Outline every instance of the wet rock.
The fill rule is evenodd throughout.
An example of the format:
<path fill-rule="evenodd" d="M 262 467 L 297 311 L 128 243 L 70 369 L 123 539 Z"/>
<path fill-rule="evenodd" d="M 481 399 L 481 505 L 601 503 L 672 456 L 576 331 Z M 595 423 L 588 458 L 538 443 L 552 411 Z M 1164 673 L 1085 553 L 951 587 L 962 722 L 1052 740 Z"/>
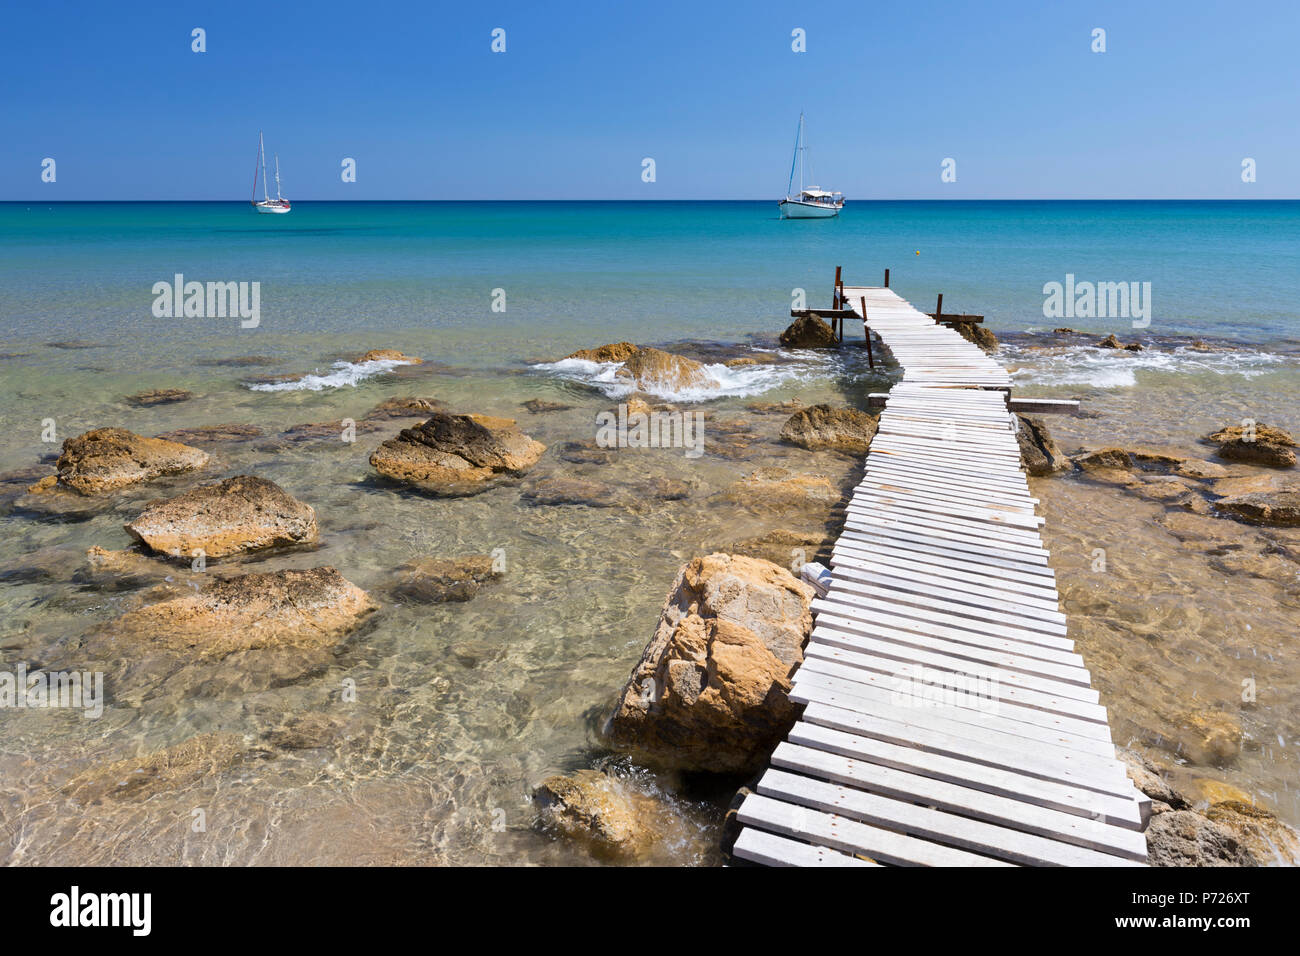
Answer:
<path fill-rule="evenodd" d="M 1122 347 L 1120 342 L 1114 334 L 1111 334 L 1097 343 L 1097 348 L 1114 349 L 1119 349 Z"/>
<path fill-rule="evenodd" d="M 290 495 L 272 481 L 245 475 L 233 477 L 212 485 L 201 486 L 178 496 L 152 505 L 124 527 L 127 532 L 155 552 L 190 557 L 201 551 L 209 558 L 315 541 L 318 531 L 314 509 Z"/>
<path fill-rule="evenodd" d="M 543 828 L 556 831 L 580 843 L 596 856 L 626 862 L 642 856 L 659 837 L 655 824 L 661 812 L 657 802 L 624 781 L 599 771 L 583 769 L 568 775 L 556 775 L 547 779 L 533 790 L 533 799 L 539 809 L 539 822 Z"/>
<path fill-rule="evenodd" d="M 556 402 L 534 398 L 521 403 L 524 408 L 533 414 L 539 414 L 569 410 L 574 406 Z"/>
<path fill-rule="evenodd" d="M 168 748 L 144 756 L 128 758 L 92 768 L 74 776 L 61 789 L 80 804 L 91 805 L 107 800 L 127 800 L 138 803 L 158 794 L 178 792 L 209 779 L 241 763 L 249 755 L 242 738 L 235 733 L 203 733 Z"/>
<path fill-rule="evenodd" d="M 382 443 L 370 458 L 370 463 L 384 477 L 429 491 L 447 494 L 474 494 L 498 480 L 523 475 L 538 461 L 546 446 L 524 434 L 513 420 L 477 415 L 454 415 L 438 413 L 419 426 L 402 430 L 397 437 Z"/>
<path fill-rule="evenodd" d="M 749 366 L 761 364 L 760 360 L 752 357 L 737 357 L 726 361 L 724 365 L 729 368 Z"/>
<path fill-rule="evenodd" d="M 1213 513 L 1247 523 L 1278 527 L 1291 527 L 1300 526 L 1300 489 L 1265 492 L 1256 492 L 1225 497 L 1211 503 Z"/>
<path fill-rule="evenodd" d="M 673 501 L 684 500 L 690 497 L 692 493 L 692 485 L 686 481 L 662 477 L 655 477 L 637 488 L 638 493 L 656 501 Z"/>
<path fill-rule="evenodd" d="M 620 380 L 633 385 L 639 390 L 659 394 L 672 394 L 687 389 L 706 389 L 717 388 L 719 383 L 709 375 L 702 364 L 691 359 L 652 348 L 641 348 L 627 358 L 614 375 Z"/>
<path fill-rule="evenodd" d="M 1132 352 L 1143 351 L 1145 348 L 1141 343 L 1133 342 L 1123 346 L 1124 350 Z"/>
<path fill-rule="evenodd" d="M 253 573 L 215 579 L 203 591 L 130 610 L 115 621 L 92 632 L 85 643 L 88 652 L 103 651 L 117 657 L 128 647 L 171 650 L 182 654 L 189 660 L 216 660 L 241 651 L 274 648 L 321 649 L 331 647 L 377 607 L 367 594 L 330 566 L 304 570 L 286 570 L 270 573 Z"/>
<path fill-rule="evenodd" d="M 417 357 L 408 356 L 397 350 L 389 349 L 376 349 L 368 351 L 355 359 L 353 363 L 358 364 L 375 361 L 396 361 L 411 364 L 421 364 L 423 360 Z"/>
<path fill-rule="evenodd" d="M 777 565 L 756 559 L 718 553 L 688 561 L 676 578 L 653 636 L 627 682 L 603 730 L 612 745 L 648 762 L 676 769 L 750 773 L 760 768 L 795 718 L 798 709 L 788 699 L 791 672 L 802 659 L 802 649 L 811 628 L 811 588 Z"/>
<path fill-rule="evenodd" d="M 617 450 L 600 447 L 593 439 L 585 442 L 566 442 L 559 446 L 557 453 L 557 457 L 564 461 L 575 464 L 596 464 L 601 465 L 608 464 L 613 460 Z"/>
<path fill-rule="evenodd" d="M 1237 835 L 1231 829 L 1191 810 L 1173 810 L 1153 815 L 1145 832 L 1150 866 L 1258 866 L 1260 862 Z"/>
<path fill-rule="evenodd" d="M 1189 805 L 1185 798 L 1171 787 L 1163 776 L 1158 766 L 1135 751 L 1122 749 L 1117 751 L 1117 756 L 1126 764 L 1128 777 L 1144 795 L 1175 810 L 1187 809 Z"/>
<path fill-rule="evenodd" d="M 1293 449 L 1298 445 L 1291 435 L 1284 430 L 1263 424 L 1255 424 L 1251 430 L 1239 425 L 1226 427 L 1202 438 L 1205 443 L 1218 445 L 1218 454 L 1222 459 L 1278 468 L 1289 468 L 1295 466 L 1297 459 Z"/>
<path fill-rule="evenodd" d="M 76 552 L 64 548 L 46 547 L 0 562 L 0 584 L 17 585 L 32 583 L 60 581 L 65 577 L 69 563 L 76 560 Z"/>
<path fill-rule="evenodd" d="M 853 408 L 834 408 L 827 404 L 819 404 L 797 412 L 782 426 L 781 437 L 784 441 L 810 450 L 833 449 L 854 453 L 866 453 L 879 425 L 877 417 Z"/>
<path fill-rule="evenodd" d="M 445 404 L 435 399 L 411 396 L 388 398 L 367 412 L 364 418 L 371 420 L 386 420 L 402 418 L 424 418 L 436 412 L 445 411 Z"/>
<path fill-rule="evenodd" d="M 215 359 L 200 359 L 195 363 L 200 366 L 217 367 L 250 367 L 272 365 L 276 364 L 278 360 L 269 356 L 248 355 Z"/>
<path fill-rule="evenodd" d="M 965 339 L 971 342 L 987 352 L 994 352 L 998 347 L 998 341 L 994 333 L 980 324 L 965 322 L 953 323 L 952 327 Z"/>
<path fill-rule="evenodd" d="M 1189 493 L 1195 493 L 1194 486 L 1186 479 L 1174 476 L 1158 476 L 1140 476 L 1137 480 L 1124 485 L 1127 489 L 1149 500 L 1164 503 L 1181 503 L 1187 500 Z"/>
<path fill-rule="evenodd" d="M 1040 419 L 1017 415 L 1017 439 L 1020 450 L 1021 462 L 1027 474 L 1031 476 L 1049 476 L 1068 469 L 1071 465 L 1069 458 L 1060 451 L 1044 422 Z"/>
<path fill-rule="evenodd" d="M 463 602 L 472 599 L 483 585 L 499 577 L 502 573 L 496 569 L 493 556 L 483 554 L 454 559 L 419 559 L 400 566 L 396 570 L 400 579 L 393 589 L 393 594 L 403 600 L 421 603 Z"/>
<path fill-rule="evenodd" d="M 85 565 L 74 573 L 73 581 L 115 590 L 139 588 L 156 583 L 170 575 L 175 575 L 175 568 L 161 561 L 149 557 L 135 549 L 111 550 L 93 545 L 85 554 Z"/>
<path fill-rule="evenodd" d="M 1075 466 L 1088 473 L 1106 475 L 1117 471 L 1130 472 L 1136 467 L 1132 456 L 1129 452 L 1119 448 L 1106 448 L 1088 452 L 1075 456 L 1072 460 Z"/>
<path fill-rule="evenodd" d="M 767 467 L 759 469 L 729 486 L 723 493 L 726 498 L 757 512 L 780 511 L 803 507 L 827 508 L 840 502 L 842 496 L 832 485 L 828 477 L 819 474 L 795 473 L 779 467 Z"/>
<path fill-rule="evenodd" d="M 835 334 L 829 325 L 817 316 L 807 315 L 795 319 L 781 334 L 779 338 L 780 344 L 789 348 L 828 348 L 838 346 Z"/>
<path fill-rule="evenodd" d="M 1082 334 L 1071 328 L 1067 327 L 1062 327 L 1052 330 L 1057 334 Z"/>
<path fill-rule="evenodd" d="M 264 434 L 262 429 L 252 425 L 231 423 L 178 429 L 154 436 L 159 439 L 187 444 L 200 444 L 234 442 L 260 437 Z"/>
<path fill-rule="evenodd" d="M 1295 829 L 1278 819 L 1275 814 L 1248 801 L 1231 800 L 1214 803 L 1206 812 L 1207 819 L 1231 831 L 1248 852 L 1262 865 L 1289 866 L 1300 866 L 1300 836 Z"/>
<path fill-rule="evenodd" d="M 1229 473 L 1227 469 L 1222 466 L 1212 462 L 1194 459 L 1189 459 L 1178 464 L 1174 470 L 1177 475 L 1199 480 L 1208 480 L 1226 477 Z"/>
<path fill-rule="evenodd" d="M 62 453 L 56 463 L 59 484 L 86 495 L 109 493 L 129 485 L 167 475 L 174 475 L 202 468 L 209 462 L 208 453 L 194 447 L 161 439 L 144 437 L 121 428 L 103 428 L 90 431 L 64 442 Z"/>
<path fill-rule="evenodd" d="M 764 534 L 736 542 L 725 549 L 731 553 L 762 559 L 792 570 L 796 564 L 801 564 L 827 557 L 836 540 L 834 536 L 821 531 L 799 531 L 787 529 L 775 529 Z"/>
<path fill-rule="evenodd" d="M 521 492 L 521 500 L 534 506 L 581 505 L 591 507 L 617 507 L 625 504 L 620 491 L 611 485 L 586 479 L 557 476 L 550 476 L 531 482 Z"/>
<path fill-rule="evenodd" d="M 639 346 L 626 342 L 603 345 L 594 349 L 587 349 L 579 350 L 565 357 L 569 359 L 576 359 L 605 364 L 610 363 L 623 363 L 639 350 Z"/>
<path fill-rule="evenodd" d="M 796 398 L 785 402 L 759 402 L 749 403 L 744 407 L 749 411 L 759 414 L 787 414 L 802 407 L 802 403 Z"/>
<path fill-rule="evenodd" d="M 195 393 L 182 389 L 169 388 L 171 389 L 157 389 L 144 391 L 125 397 L 124 401 L 128 404 L 137 407 L 145 407 L 182 402 L 193 398 Z"/>

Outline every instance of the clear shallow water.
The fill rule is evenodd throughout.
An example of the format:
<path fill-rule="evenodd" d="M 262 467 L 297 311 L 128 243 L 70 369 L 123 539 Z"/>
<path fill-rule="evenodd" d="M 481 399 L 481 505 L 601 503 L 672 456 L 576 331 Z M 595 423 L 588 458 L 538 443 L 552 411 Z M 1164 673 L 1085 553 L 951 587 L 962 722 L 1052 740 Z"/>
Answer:
<path fill-rule="evenodd" d="M 299 203 L 289 217 L 256 217 L 245 204 L 0 205 L 0 472 L 32 466 L 58 448 L 40 441 L 43 418 L 55 418 L 60 439 L 109 424 L 146 434 L 229 421 L 260 426 L 263 438 L 217 447 L 211 477 L 249 472 L 273 479 L 317 509 L 323 531 L 318 549 L 257 558 L 247 569 L 334 565 L 384 606 L 320 674 L 285 687 L 266 687 L 255 675 L 209 674 L 165 685 L 139 708 L 111 707 L 99 722 L 51 713 L 0 713 L 0 823 L 11 862 L 75 859 L 129 862 L 586 862 L 586 855 L 533 830 L 526 792 L 546 774 L 601 759 L 590 731 L 640 654 L 677 567 L 692 555 L 776 528 L 822 530 L 825 512 L 753 513 L 722 494 L 730 483 L 762 465 L 823 473 L 848 488 L 857 462 L 784 446 L 776 439 L 785 416 L 756 414 L 749 401 L 863 403 L 890 375 L 867 373 L 860 355 L 792 356 L 774 348 L 796 286 L 825 305 L 836 263 L 850 282 L 874 283 L 889 265 L 894 288 L 923 308 L 942 290 L 947 310 L 984 312 L 1006 343 L 998 356 L 1033 393 L 1082 397 L 1093 418 L 1056 421 L 1063 446 L 1154 445 L 1204 457 L 1199 435 L 1247 416 L 1300 432 L 1299 322 L 1291 288 L 1300 272 L 1300 203 L 856 203 L 838 222 L 779 223 L 774 204 L 325 204 Z M 1162 506 L 1079 479 L 1035 481 L 1073 630 L 1111 712 L 1116 737 L 1177 760 L 1187 714 L 1201 708 L 1233 714 L 1246 745 L 1232 766 L 1188 770 L 1241 786 L 1294 821 L 1300 666 L 1293 644 L 1300 602 L 1291 565 L 1271 561 L 1278 540 L 1223 523 L 1243 561 L 1169 535 Z M 689 482 L 689 499 L 612 508 L 527 506 L 511 486 L 457 502 L 410 496 L 373 483 L 366 456 L 402 423 L 342 441 L 285 442 L 287 426 L 353 417 L 394 395 L 434 396 L 457 410 L 511 416 L 550 448 L 532 477 L 582 477 L 625 490 L 656 476 Z M 72 580 L 89 546 L 126 547 L 122 525 L 149 499 L 186 485 L 161 483 L 121 497 L 108 512 L 74 523 L 0 514 L 0 569 L 27 569 L 0 589 L 0 657 L 9 666 L 123 612 L 141 592 L 107 592 Z M 707 401 L 706 455 L 693 461 L 672 450 L 623 451 L 607 464 L 575 464 L 558 456 L 565 443 L 591 440 L 594 415 L 616 400 L 602 369 L 550 365 L 571 350 L 624 339 L 676 347 L 714 364 L 743 353 L 760 364 L 728 370 L 729 397 Z M 235 766 L 147 800 L 80 805 L 60 789 L 74 774 L 206 732 L 235 733 L 249 755 Z M 418 555 L 451 556 L 505 548 L 510 572 L 467 604 L 408 606 L 387 596 L 394 567 Z M 1125 322 L 1043 319 L 1041 286 L 1070 272 L 1095 280 L 1152 281 L 1156 314 L 1142 334 Z M 261 327 L 244 331 L 234 319 L 154 319 L 151 286 L 179 271 L 188 279 L 262 282 Z M 639 785 L 667 793 L 676 826 L 654 861 L 709 864 L 725 788 L 661 779 L 624 767 Z M 302 712 L 334 715 L 344 726 L 320 748 L 285 751 L 267 736 Z M 1148 352 L 1115 354 L 1024 331 L 1062 325 L 1152 342 Z M 398 348 L 426 364 L 359 370 L 348 361 L 371 348 Z M 185 403 L 133 409 L 123 396 L 163 386 L 197 393 Z M 1246 709 L 1236 700 L 1244 658 L 1259 658 L 1260 702 Z M 254 391 L 262 376 L 316 372 L 323 387 Z M 532 416 L 520 404 L 534 397 L 573 407 Z M 1109 576 L 1089 570 L 1095 546 L 1111 554 Z M 357 681 L 358 702 L 345 709 L 338 692 L 344 678 Z M 1187 336 L 1235 346 L 1231 352 L 1189 349 Z M 188 830 L 192 808 L 208 808 L 208 833 Z M 217 676 L 241 689 L 210 693 L 204 681 Z M 506 290 L 506 312 L 489 309 L 496 288 Z"/>

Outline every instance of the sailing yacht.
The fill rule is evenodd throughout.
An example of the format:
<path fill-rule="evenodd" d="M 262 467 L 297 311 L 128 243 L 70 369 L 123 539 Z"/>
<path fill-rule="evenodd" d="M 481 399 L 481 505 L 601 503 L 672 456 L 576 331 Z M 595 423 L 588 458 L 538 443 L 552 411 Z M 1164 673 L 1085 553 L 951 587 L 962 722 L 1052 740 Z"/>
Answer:
<path fill-rule="evenodd" d="M 779 203 L 782 219 L 830 218 L 837 216 L 844 205 L 844 199 L 841 193 L 824 190 L 815 185 L 805 187 L 804 155 L 808 149 L 805 140 L 805 117 L 801 111 L 786 198 Z M 793 192 L 793 182 L 796 165 L 799 171 L 800 189 L 797 193 Z M 811 160 L 808 164 L 808 174 L 811 179 Z"/>
<path fill-rule="evenodd" d="M 251 202 L 259 214 L 281 214 L 288 213 L 291 208 L 290 202 L 282 197 L 278 161 L 278 154 L 275 155 L 275 179 L 277 187 L 277 196 L 274 200 L 268 197 L 263 135 L 259 130 L 259 142 L 258 161 L 255 165 L 255 174 Z M 259 166 L 260 167 L 264 198 L 260 202 L 256 200 L 256 190 Z"/>

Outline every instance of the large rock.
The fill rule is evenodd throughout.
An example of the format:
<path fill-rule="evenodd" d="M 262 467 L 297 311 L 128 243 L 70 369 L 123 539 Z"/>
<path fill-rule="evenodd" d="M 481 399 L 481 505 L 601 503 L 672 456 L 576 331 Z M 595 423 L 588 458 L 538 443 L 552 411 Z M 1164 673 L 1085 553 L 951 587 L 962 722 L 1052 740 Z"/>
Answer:
<path fill-rule="evenodd" d="M 411 396 L 389 398 L 380 403 L 366 413 L 365 418 L 371 420 L 384 420 L 402 418 L 424 418 L 431 414 L 443 411 L 446 405 L 436 399 Z"/>
<path fill-rule="evenodd" d="M 428 490 L 448 494 L 472 494 L 490 485 L 493 480 L 522 475 L 538 461 L 546 446 L 524 434 L 513 420 L 477 415 L 455 415 L 438 413 L 419 426 L 402 430 L 396 437 L 382 443 L 370 458 L 370 463 L 382 476 Z"/>
<path fill-rule="evenodd" d="M 143 391 L 126 397 L 124 401 L 128 404 L 137 407 L 149 407 L 157 405 L 176 403 L 186 401 L 194 397 L 194 393 L 184 389 L 169 388 Z"/>
<path fill-rule="evenodd" d="M 629 356 L 615 374 L 618 379 L 635 386 L 638 390 L 656 394 L 675 394 L 688 389 L 706 389 L 717 388 L 719 383 L 709 375 L 702 364 L 691 359 L 652 348 L 641 348 Z"/>
<path fill-rule="evenodd" d="M 1226 427 L 1206 436 L 1202 441 L 1218 445 L 1218 456 L 1228 460 L 1281 468 L 1293 467 L 1297 461 L 1296 453 L 1292 450 L 1298 445 L 1291 435 L 1284 430 L 1260 423 L 1253 426 L 1253 435 L 1240 425 Z"/>
<path fill-rule="evenodd" d="M 198 448 L 158 438 L 147 438 L 121 428 L 100 428 L 64 441 L 62 453 L 56 463 L 58 483 L 84 494 L 101 494 L 115 491 L 129 485 L 163 476 L 184 473 L 204 467 L 209 460 L 208 454 Z"/>
<path fill-rule="evenodd" d="M 842 496 L 832 485 L 828 477 L 820 474 L 794 473 L 777 465 L 758 469 L 728 486 L 723 493 L 726 498 L 756 512 L 783 512 L 793 509 L 806 509 L 825 510 L 839 503 Z"/>
<path fill-rule="evenodd" d="M 1235 832 L 1224 825 L 1191 810 L 1171 810 L 1152 816 L 1145 834 L 1149 863 L 1154 866 L 1258 866 L 1260 862 Z"/>
<path fill-rule="evenodd" d="M 1215 513 L 1247 523 L 1280 527 L 1300 526 L 1300 490 L 1281 490 L 1268 492 L 1257 492 L 1228 496 L 1212 502 L 1211 507 Z"/>
<path fill-rule="evenodd" d="M 807 315 L 798 318 L 787 327 L 779 337 L 780 344 L 790 348 L 828 348 L 837 346 L 837 340 L 834 332 L 829 325 L 817 316 Z"/>
<path fill-rule="evenodd" d="M 605 364 L 610 363 L 623 363 L 640 349 L 638 345 L 627 342 L 604 345 L 596 348 L 579 350 L 565 357 L 569 359 L 576 359 Z"/>
<path fill-rule="evenodd" d="M 290 495 L 272 481 L 252 476 L 243 475 L 193 489 L 176 497 L 152 504 L 140 515 L 124 527 L 127 532 L 155 552 L 189 557 L 200 551 L 212 558 L 273 547 L 305 543 L 315 540 L 318 530 L 314 509 Z"/>
<path fill-rule="evenodd" d="M 1247 801 L 1229 800 L 1212 804 L 1205 814 L 1209 820 L 1230 830 L 1251 855 L 1263 865 L 1300 866 L 1300 836 L 1295 829 L 1280 820 L 1271 812 Z"/>
<path fill-rule="evenodd" d="M 88 652 L 105 651 L 118 656 L 124 644 L 182 653 L 188 660 L 213 660 L 241 651 L 289 647 L 313 650 L 331 647 L 376 607 L 367 594 L 330 566 L 304 570 L 287 570 L 271 573 L 253 573 L 218 579 L 199 592 L 134 609 L 93 633 L 87 642 Z"/>
<path fill-rule="evenodd" d="M 994 352 L 998 347 L 998 341 L 993 332 L 980 324 L 967 322 L 952 323 L 954 328 L 962 337 L 978 346 L 986 352 Z"/>
<path fill-rule="evenodd" d="M 877 417 L 862 411 L 850 408 L 834 408 L 827 404 L 818 404 L 799 411 L 786 422 L 781 432 L 781 438 L 790 443 L 810 450 L 835 449 L 857 453 L 866 453 L 879 425 Z"/>
<path fill-rule="evenodd" d="M 389 349 L 376 349 L 368 351 L 355 359 L 355 363 L 359 364 L 374 361 L 393 361 L 411 364 L 422 364 L 422 358 L 408 356 L 397 350 Z"/>
<path fill-rule="evenodd" d="M 473 555 L 457 559 L 418 559 L 396 568 L 401 579 L 393 589 L 395 596 L 409 601 L 423 603 L 461 602 L 470 600 L 476 595 L 482 585 L 500 576 L 492 555 Z"/>
<path fill-rule="evenodd" d="M 802 648 L 811 629 L 811 588 L 779 566 L 757 559 L 717 553 L 691 560 L 680 572 L 670 592 L 656 630 L 604 727 L 611 744 L 651 763 L 676 769 L 750 773 L 760 768 L 795 718 L 798 708 L 788 699 L 791 673 L 802 660 Z"/>
<path fill-rule="evenodd" d="M 1039 419 L 1017 415 L 1017 437 L 1022 465 L 1029 476 L 1048 476 L 1068 469 L 1071 463 L 1068 457 L 1061 452 L 1052 438 L 1046 425 Z"/>

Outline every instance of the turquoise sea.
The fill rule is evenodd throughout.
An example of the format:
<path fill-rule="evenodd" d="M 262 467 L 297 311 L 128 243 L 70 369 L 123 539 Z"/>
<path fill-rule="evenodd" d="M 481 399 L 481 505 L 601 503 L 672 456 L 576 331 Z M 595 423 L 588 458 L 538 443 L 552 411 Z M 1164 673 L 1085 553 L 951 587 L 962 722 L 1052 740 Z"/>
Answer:
<path fill-rule="evenodd" d="M 212 442 L 210 476 L 260 474 L 317 508 L 319 546 L 212 565 L 217 572 L 331 565 L 372 594 L 382 610 L 337 649 L 329 665 L 288 683 L 219 663 L 120 692 L 117 662 L 78 662 L 105 667 L 111 700 L 101 720 L 37 712 L 0 712 L 0 862 L 158 863 L 587 863 L 587 853 L 536 829 L 528 793 L 546 774 L 604 765 L 665 808 L 664 838 L 642 863 L 715 864 L 718 821 L 735 785 L 659 775 L 604 752 L 594 731 L 649 638 L 673 576 L 689 557 L 782 530 L 816 537 L 834 533 L 823 506 L 765 512 L 732 488 L 760 467 L 818 475 L 845 491 L 861 465 L 850 456 L 808 452 L 779 441 L 789 402 L 859 405 L 892 381 L 889 363 L 870 370 L 859 347 L 808 355 L 776 346 L 798 289 L 810 306 L 829 305 L 836 265 L 849 285 L 889 284 L 919 308 L 983 314 L 1020 391 L 1083 399 L 1085 415 L 1049 423 L 1066 452 L 1117 444 L 1206 459 L 1203 434 L 1248 418 L 1300 432 L 1300 202 L 850 202 L 839 220 L 780 222 L 775 202 L 296 203 L 288 216 L 257 216 L 246 203 L 0 203 L 0 664 L 65 660 L 78 635 L 196 582 L 177 571 L 146 584 L 107 583 L 86 571 L 87 548 L 127 549 L 124 525 L 151 499 L 190 487 L 184 480 L 157 482 L 82 513 L 44 512 L 23 503 L 26 486 L 51 470 L 62 439 L 110 424 L 148 435 L 220 424 L 248 426 L 247 434 Z M 1150 494 L 1072 476 L 1033 480 L 1071 628 L 1109 710 L 1116 742 L 1152 754 L 1196 787 L 1232 786 L 1299 823 L 1300 668 L 1293 644 L 1300 619 L 1300 529 L 1260 529 L 1180 511 Z M 465 499 L 427 499 L 377 483 L 367 457 L 401 420 L 339 442 L 333 425 L 397 396 L 433 397 L 455 410 L 511 417 L 549 449 L 524 482 L 581 479 L 589 499 L 550 507 L 528 502 L 513 485 Z M 623 395 L 605 368 L 554 363 L 573 350 L 624 340 L 670 348 L 712 365 L 717 393 L 648 395 L 707 410 L 705 454 L 696 461 L 667 448 L 591 455 L 595 416 Z M 71 777 L 176 746 L 202 734 L 235 735 L 241 758 L 145 799 L 78 804 L 66 786 Z M 396 568 L 413 559 L 487 553 L 502 548 L 508 573 L 465 604 L 419 605 L 392 593 Z M 155 316 L 155 282 L 260 282 L 260 322 Z M 1044 284 L 1077 281 L 1151 283 L 1151 320 L 1044 316 Z M 1197 734 L 1226 724 L 1238 751 L 1206 761 Z M 283 745 L 285 726 L 306 715 L 331 730 L 302 746 Z M 126 396 L 165 387 L 193 392 L 188 401 L 139 407 Z M 358 364 L 369 349 L 399 349 L 422 365 Z M 660 479 L 688 490 L 673 500 L 645 499 L 642 489 Z M 179 825 L 197 805 L 212 808 L 206 835 Z M 1095 348 L 1109 332 L 1142 352 Z M 356 702 L 340 702 L 342 681 L 356 683 Z M 1244 679 L 1259 686 L 1257 701 L 1242 702 Z M 530 399 L 565 406 L 535 413 Z"/>

